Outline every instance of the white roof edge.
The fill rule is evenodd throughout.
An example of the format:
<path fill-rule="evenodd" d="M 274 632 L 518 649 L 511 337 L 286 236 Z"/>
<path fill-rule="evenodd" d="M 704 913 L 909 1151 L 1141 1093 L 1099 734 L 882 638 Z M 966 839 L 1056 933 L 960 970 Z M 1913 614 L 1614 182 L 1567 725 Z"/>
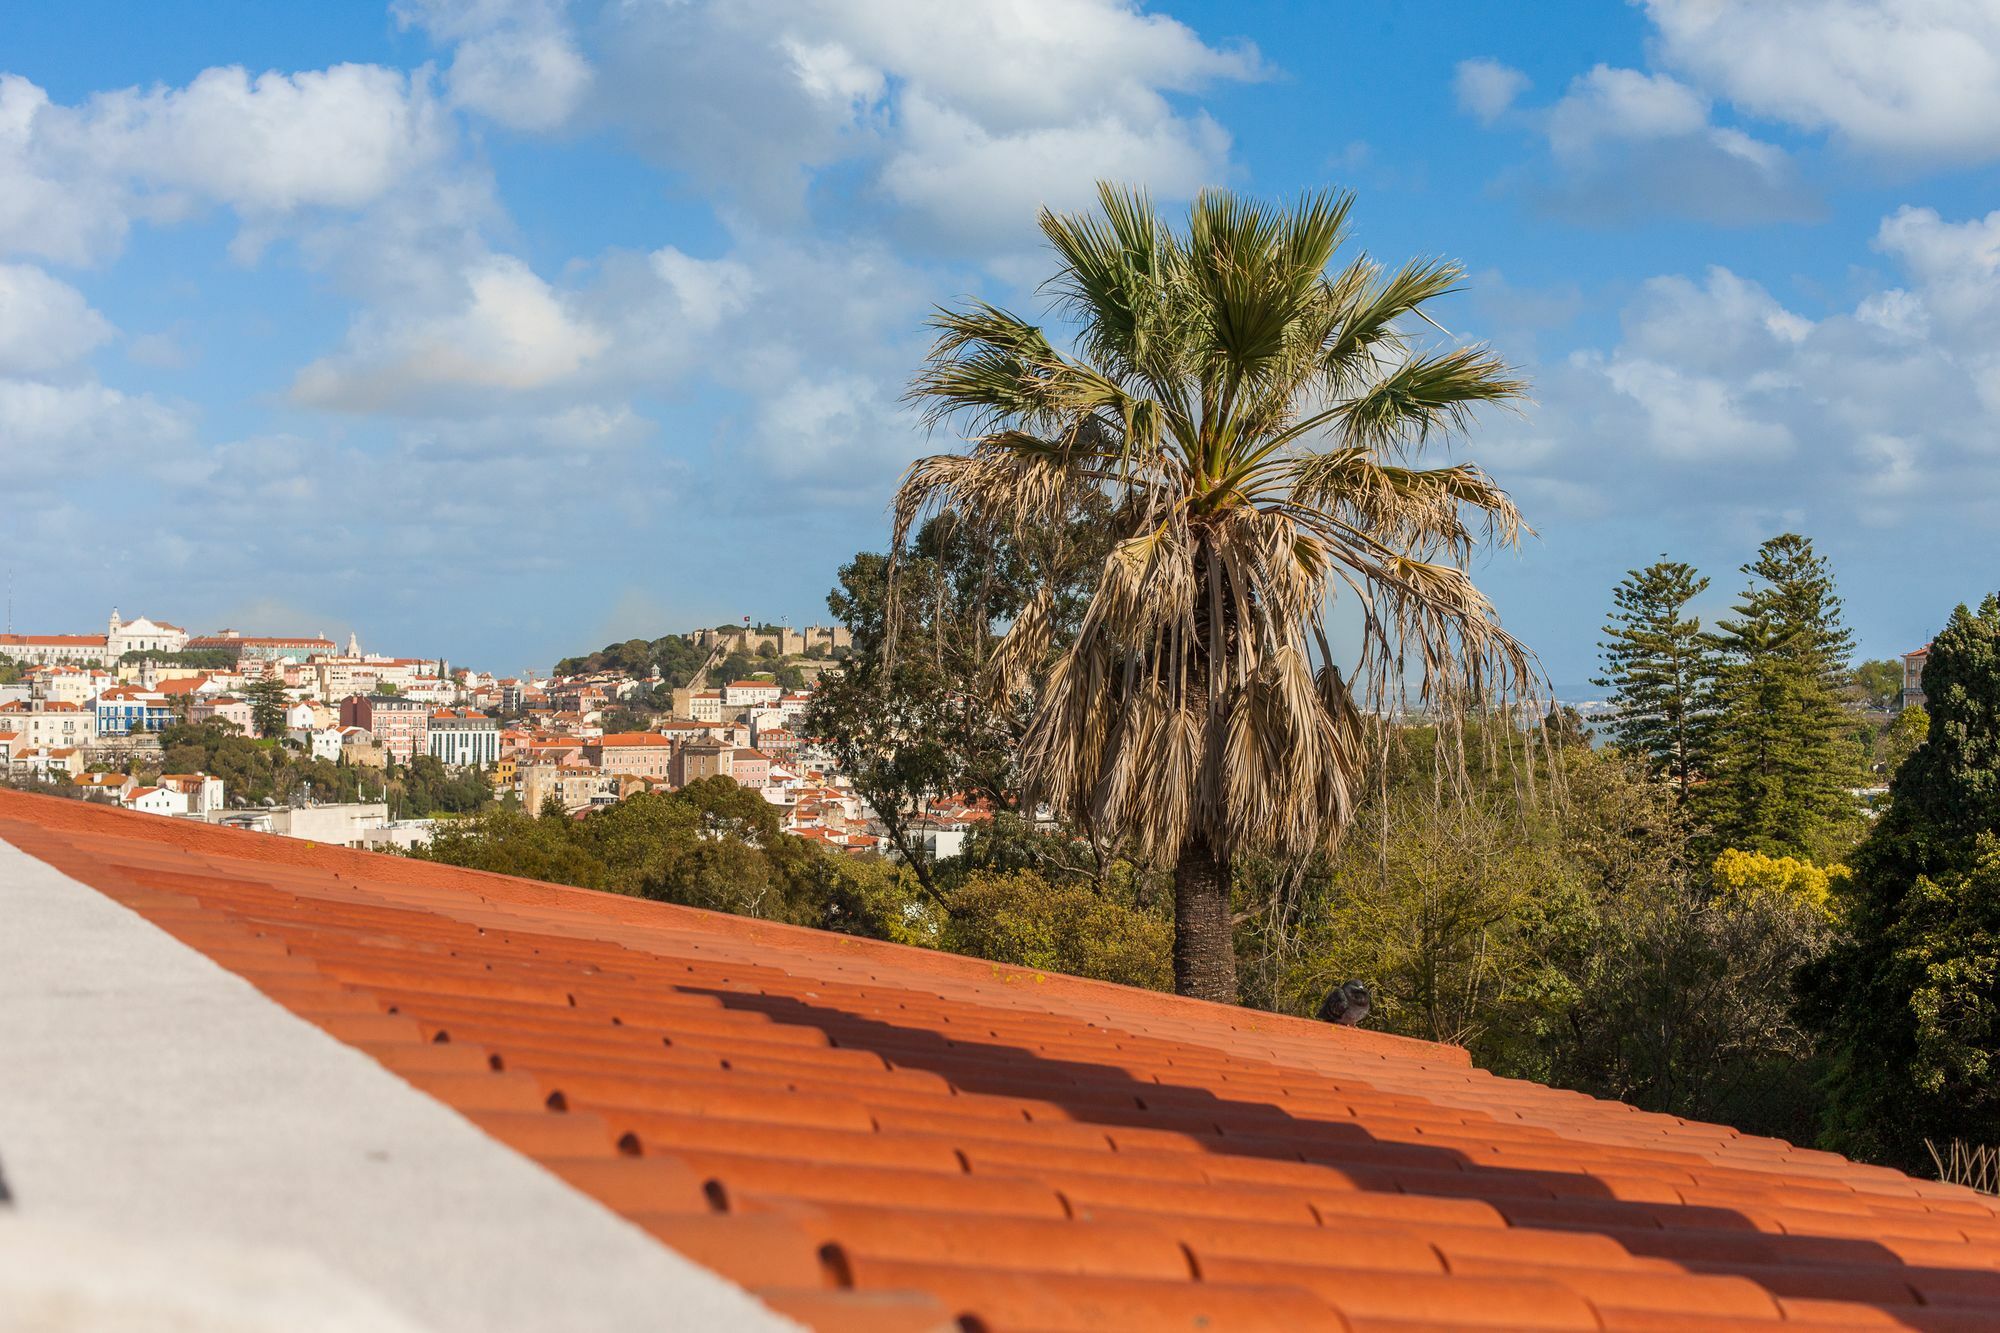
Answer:
<path fill-rule="evenodd" d="M 13 1198 L 8 1237 L 58 1236 L 64 1247 L 97 1236 L 101 1261 L 73 1265 L 78 1278 L 119 1287 L 143 1255 L 207 1255 L 205 1262 L 152 1264 L 213 1297 L 218 1263 L 261 1295 L 295 1284 L 299 1306 L 269 1328 L 365 1328 L 327 1320 L 343 1287 L 354 1309 L 385 1309 L 432 1333 L 543 1333 L 550 1328 L 797 1330 L 742 1289 L 679 1255 L 369 1059 L 281 1007 L 243 980 L 97 892 L 0 840 L 0 1118 L 0 1163 Z M 49 1267 L 0 1263 L 0 1307 L 34 1284 L 52 1280 Z M 326 1282 L 296 1283 L 302 1272 L 322 1273 Z"/>

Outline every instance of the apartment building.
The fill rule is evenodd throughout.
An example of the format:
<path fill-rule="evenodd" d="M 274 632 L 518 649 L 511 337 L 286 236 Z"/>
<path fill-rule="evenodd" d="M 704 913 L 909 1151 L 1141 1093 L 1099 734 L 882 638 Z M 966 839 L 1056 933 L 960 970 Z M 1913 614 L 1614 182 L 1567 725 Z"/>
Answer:
<path fill-rule="evenodd" d="M 669 737 L 653 732 L 609 733 L 586 745 L 583 750 L 586 761 L 603 773 L 649 778 L 671 779 L 674 747 Z"/>
<path fill-rule="evenodd" d="M 341 725 L 364 728 L 384 747 L 388 755 L 399 762 L 408 763 L 416 755 L 429 753 L 428 735 L 431 709 L 426 703 L 393 695 L 355 695 L 343 700 L 341 707 Z"/>
<path fill-rule="evenodd" d="M 785 692 L 773 681 L 755 680 L 730 681 L 724 688 L 722 704 L 725 711 L 730 711 L 778 704 Z"/>
<path fill-rule="evenodd" d="M 98 740 L 97 713 L 92 707 L 78 705 L 31 700 L 0 705 L 0 730 L 17 733 L 21 748 L 65 748 L 90 746 Z"/>
<path fill-rule="evenodd" d="M 1899 708 L 1922 707 L 1925 703 L 1925 696 L 1922 685 L 1922 675 L 1928 654 L 1929 644 L 1923 648 L 1904 654 L 1902 658 L 1904 679 L 1899 702 Z"/>
<path fill-rule="evenodd" d="M 163 774 L 157 783 L 161 787 L 178 793 L 187 800 L 187 814 L 205 815 L 223 809 L 225 789 L 221 779 L 208 774 L 196 772 L 181 774 Z"/>
<path fill-rule="evenodd" d="M 713 776 L 733 776 L 733 762 L 737 747 L 710 742 L 690 742 L 679 746 L 674 750 L 671 780 L 675 787 L 682 787 L 700 779 Z"/>
<path fill-rule="evenodd" d="M 447 708 L 431 711 L 428 725 L 428 753 L 448 765 L 460 767 L 484 767 L 496 763 L 500 756 L 500 733 L 497 720 L 476 710 L 456 710 Z"/>
<path fill-rule="evenodd" d="M 719 690 L 696 690 L 684 688 L 673 691 L 673 710 L 676 716 L 698 722 L 718 722 L 722 720 L 724 707 L 724 692 Z"/>
<path fill-rule="evenodd" d="M 188 707 L 189 721 L 198 723 L 211 720 L 216 720 L 232 724 L 245 734 L 254 732 L 254 708 L 247 698 L 231 695 L 221 695 L 207 698 L 199 698 Z"/>
<path fill-rule="evenodd" d="M 754 748 L 739 747 L 732 751 L 730 761 L 730 774 L 739 785 L 756 790 L 763 790 L 769 784 L 771 763 L 767 755 Z"/>

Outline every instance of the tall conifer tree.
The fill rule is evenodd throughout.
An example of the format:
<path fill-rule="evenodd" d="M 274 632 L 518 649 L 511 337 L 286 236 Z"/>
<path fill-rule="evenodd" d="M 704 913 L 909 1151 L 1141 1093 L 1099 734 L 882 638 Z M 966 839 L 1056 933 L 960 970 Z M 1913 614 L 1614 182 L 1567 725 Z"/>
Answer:
<path fill-rule="evenodd" d="M 1922 679 L 1931 718 L 1927 737 L 1891 780 L 1889 807 L 1855 857 L 1847 941 L 1800 977 L 1805 1016 L 1819 1029 L 1831 1059 L 1826 1141 L 1832 1147 L 1913 1167 L 1924 1164 L 1923 1139 L 2000 1143 L 2000 846 L 2000 595 L 1987 597 L 1976 613 L 1960 605 L 1932 644 Z"/>
<path fill-rule="evenodd" d="M 1805 536 L 1785 534 L 1764 542 L 1755 561 L 1741 568 L 1750 580 L 1730 619 L 1721 620 L 1711 642 L 1719 657 L 1718 692 L 1720 711 L 1702 805 L 1717 844 L 1770 853 L 1821 857 L 1854 829 L 1860 813 L 1850 790 L 1859 783 L 1859 757 L 1841 698 L 1853 645 L 1828 563 Z"/>
<path fill-rule="evenodd" d="M 1614 606 L 1601 647 L 1606 675 L 1593 683 L 1612 689 L 1616 713 L 1607 730 L 1619 748 L 1645 762 L 1654 775 L 1670 781 L 1684 800 L 1700 769 L 1713 715 L 1713 653 L 1702 633 L 1700 619 L 1686 614 L 1689 603 L 1710 585 L 1691 565 L 1663 558 L 1644 569 L 1631 571 L 1613 592 Z"/>

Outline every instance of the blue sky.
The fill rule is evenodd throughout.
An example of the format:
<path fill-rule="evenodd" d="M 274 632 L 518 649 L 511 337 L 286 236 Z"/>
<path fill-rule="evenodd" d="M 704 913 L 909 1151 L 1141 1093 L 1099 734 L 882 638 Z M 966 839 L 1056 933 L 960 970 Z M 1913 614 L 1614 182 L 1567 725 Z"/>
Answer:
<path fill-rule="evenodd" d="M 1035 205 L 1081 203 L 1098 176 L 1142 183 L 1171 206 L 1209 182 L 1272 195 L 1337 185 L 1358 191 L 1355 243 L 1381 258 L 1449 254 L 1472 275 L 1440 315 L 1454 336 L 1493 343 L 1535 382 L 1532 405 L 1485 419 L 1460 447 L 1512 490 L 1541 536 L 1479 567 L 1506 619 L 1564 684 L 1588 678 L 1610 588 L 1625 569 L 1667 552 L 1711 574 L 1722 611 L 1759 539 L 1797 528 L 1831 556 L 1864 652 L 1883 656 L 1921 643 L 1956 603 L 2000 587 L 2000 198 L 2000 7 L 1941 0 L 1654 0 L 1628 5 L 1124 3 L 1119 0 L 428 0 L 307 6 L 72 2 L 12 5 L 0 26 L 0 436 L 16 629 L 80 630 L 116 606 L 207 629 L 359 631 L 368 646 L 516 669 L 618 638 L 737 618 L 817 620 L 836 565 L 883 539 L 893 479 L 926 445 L 898 401 L 930 304 L 973 294 L 1036 310 Z"/>

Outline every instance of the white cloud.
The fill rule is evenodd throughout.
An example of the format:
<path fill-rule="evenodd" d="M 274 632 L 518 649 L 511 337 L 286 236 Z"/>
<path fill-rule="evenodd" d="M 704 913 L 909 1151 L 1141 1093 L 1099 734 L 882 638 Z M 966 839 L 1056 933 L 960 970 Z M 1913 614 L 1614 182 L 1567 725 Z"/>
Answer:
<path fill-rule="evenodd" d="M 537 131 L 555 129 L 569 119 L 588 92 L 593 75 L 568 22 L 563 0 L 396 0 L 391 9 L 403 26 L 421 26 L 442 42 L 456 44 L 446 82 L 453 102 L 510 128 Z"/>
<path fill-rule="evenodd" d="M 1599 65 L 1575 80 L 1566 94 L 1550 112 L 1547 131 L 1551 147 L 1559 157 L 1571 158 L 1591 152 L 1605 143 L 1666 139 L 1699 134 L 1707 128 L 1709 108 L 1706 100 L 1692 89 L 1669 76 Z"/>
<path fill-rule="evenodd" d="M 1475 117 L 1483 124 L 1491 125 L 1510 109 L 1529 87 L 1531 82 L 1525 73 L 1491 58 L 1481 57 L 1460 61 L 1455 68 L 1453 84 L 1455 97 L 1461 110 Z"/>
<path fill-rule="evenodd" d="M 748 265 L 736 259 L 703 260 L 692 257 L 672 246 L 666 246 L 648 256 L 647 262 L 653 274 L 667 286 L 683 325 L 695 331 L 707 331 L 745 308 L 755 289 L 755 279 Z"/>
<path fill-rule="evenodd" d="M 1520 426 L 1498 422 L 1494 434 L 1510 486 L 1557 482 L 1586 489 L 1605 507 L 1654 522 L 1741 510 L 1759 496 L 1758 523 L 1774 508 L 1812 524 L 1896 525 L 1925 510 L 1931 523 L 1950 523 L 1952 514 L 2000 518 L 2000 449 L 1989 424 L 2000 407 L 2000 214 L 1954 222 L 1926 209 L 1902 209 L 1883 221 L 1874 244 L 1900 268 L 1901 285 L 1882 285 L 1844 308 L 1808 317 L 1742 275 L 1716 266 L 1698 278 L 1670 275 L 1647 281 L 1623 310 L 1618 341 L 1535 370 L 1537 406 Z"/>
<path fill-rule="evenodd" d="M 449 129 L 435 109 L 421 76 L 369 65 L 342 64 L 323 71 L 250 76 L 240 67 L 204 69 L 185 89 L 126 90 L 92 97 L 80 126 L 91 148 L 128 175 L 169 190 L 186 190 L 247 213 L 286 213 L 303 207 L 358 208 L 381 196 L 397 181 L 440 160 L 452 142 Z"/>
<path fill-rule="evenodd" d="M 1790 357 L 1812 332 L 1812 322 L 1786 309 L 1761 286 L 1713 265 L 1700 285 L 1683 276 L 1660 276 L 1647 281 L 1624 313 L 1625 349 L 1632 355 L 1705 371 L 1732 372 L 1742 375 L 1770 370 Z"/>
<path fill-rule="evenodd" d="M 0 73 L 0 253 L 26 253 L 65 263 L 86 263 L 119 248 L 129 224 L 129 206 L 121 186 L 87 162 L 74 162 L 57 142 L 64 137 L 68 111 L 51 103 L 44 90 L 18 75 Z"/>
<path fill-rule="evenodd" d="M 75 289 L 33 266 L 0 263 L 0 375 L 18 373 L 35 374 L 58 370 L 77 361 L 112 336 L 112 327 Z"/>
<path fill-rule="evenodd" d="M 0 76 L 0 251 L 17 250 L 71 263 L 92 262 L 116 251 L 134 217 L 170 218 L 209 204 L 227 205 L 254 225 L 307 209 L 360 209 L 447 157 L 453 142 L 450 128 L 422 78 L 377 66 L 345 64 L 321 71 L 251 75 L 239 67 L 206 69 L 184 88 L 127 89 L 96 94 L 75 107 L 52 103 L 42 89 L 15 75 Z"/>
<path fill-rule="evenodd" d="M 892 398 L 885 402 L 882 386 L 870 378 L 849 374 L 792 381 L 756 405 L 755 428 L 768 474 L 783 483 L 814 482 L 844 486 L 850 491 L 880 496 L 874 469 L 856 465 L 879 455 L 886 440 L 908 439 L 908 426 Z"/>
<path fill-rule="evenodd" d="M 1762 419 L 1746 399 L 1746 387 L 1723 377 L 1693 374 L 1671 364 L 1620 356 L 1603 365 L 1603 375 L 1612 388 L 1632 399 L 1643 413 L 1652 447 L 1662 457 L 1680 461 L 1727 460 L 1739 463 L 1786 455 L 1795 442 L 1785 423 Z"/>
<path fill-rule="evenodd" d="M 1228 167 L 1228 137 L 1206 116 L 1177 109 L 1171 99 L 1218 81 L 1260 77 L 1262 70 L 1254 51 L 1210 47 L 1189 27 L 1167 16 L 1143 13 L 1129 0 L 874 0 L 864 3 L 693 0 L 682 5 L 614 9 L 603 41 L 600 116 L 626 127 L 645 150 L 768 223 L 797 220 L 814 173 L 840 162 L 877 174 L 883 195 L 936 240 L 978 248 L 1029 232 L 1036 203 L 1080 199 L 1096 177 L 1128 179 L 1173 195 L 1221 177 Z"/>
<path fill-rule="evenodd" d="M 93 470 L 124 466 L 143 466 L 158 448 L 181 446 L 191 435 L 192 423 L 184 411 L 144 395 L 130 395 L 94 382 L 66 385 L 23 379 L 0 379 L 0 472 L 11 486 L 31 490 Z"/>
<path fill-rule="evenodd" d="M 606 335 L 575 316 L 564 298 L 517 258 L 491 255 L 464 272 L 459 301 L 451 308 L 398 318 L 366 317 L 357 323 L 342 354 L 310 363 L 297 377 L 290 395 L 301 404 L 347 411 L 417 410 L 457 391 L 534 391 L 573 378 L 607 345 Z"/>
<path fill-rule="evenodd" d="M 1875 247 L 1899 260 L 1916 287 L 1915 293 L 1887 292 L 1870 313 L 1877 324 L 1908 337 L 1930 335 L 1950 349 L 1949 355 L 1970 374 L 1987 410 L 2000 413 L 2000 210 L 1966 222 L 1947 223 L 1934 210 L 1905 207 L 1885 220 L 1878 231 Z"/>
<path fill-rule="evenodd" d="M 1828 130 L 1868 152 L 1986 161 L 2000 153 L 2000 8 L 1984 0 L 1644 0 L 1648 15 L 1658 29 L 1661 58 L 1743 110 L 1809 130 Z"/>
<path fill-rule="evenodd" d="M 1184 197 L 1216 179 L 1228 157 L 1229 135 L 1207 116 L 1157 118 L 1135 124 L 1115 116 L 996 134 L 969 116 L 913 93 L 903 101 L 903 145 L 883 164 L 882 182 L 887 195 L 962 241 L 999 247 L 1025 234 L 1039 208 L 1076 209 L 1094 200 L 1096 180 L 1105 175 L 1141 184 L 1166 197 Z"/>
<path fill-rule="evenodd" d="M 1669 75 L 1600 65 L 1574 79 L 1564 95 L 1538 117 L 1550 151 L 1549 170 L 1530 189 L 1544 207 L 1577 221 L 1600 223 L 1646 220 L 1666 214 L 1728 224 L 1800 219 L 1814 215 L 1817 207 L 1798 181 L 1788 156 L 1779 147 L 1712 121 L 1710 101 L 1701 91 Z"/>

